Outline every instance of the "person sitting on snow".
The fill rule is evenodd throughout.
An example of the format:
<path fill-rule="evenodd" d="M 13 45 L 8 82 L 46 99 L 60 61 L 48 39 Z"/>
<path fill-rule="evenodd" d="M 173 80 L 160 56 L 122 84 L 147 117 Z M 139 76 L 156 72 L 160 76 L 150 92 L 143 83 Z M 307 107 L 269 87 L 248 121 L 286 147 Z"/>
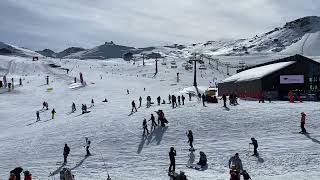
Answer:
<path fill-rule="evenodd" d="M 204 152 L 200 151 L 200 158 L 198 163 L 197 164 L 202 166 L 200 167 L 203 167 L 207 165 L 207 158 Z"/>

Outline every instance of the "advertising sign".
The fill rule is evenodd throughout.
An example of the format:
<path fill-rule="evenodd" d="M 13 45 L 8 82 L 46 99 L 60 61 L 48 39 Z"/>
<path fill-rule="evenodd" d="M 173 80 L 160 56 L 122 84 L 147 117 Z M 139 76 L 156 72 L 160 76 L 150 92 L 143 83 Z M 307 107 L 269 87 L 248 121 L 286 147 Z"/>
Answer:
<path fill-rule="evenodd" d="M 280 84 L 303 84 L 304 82 L 304 75 L 280 75 Z"/>

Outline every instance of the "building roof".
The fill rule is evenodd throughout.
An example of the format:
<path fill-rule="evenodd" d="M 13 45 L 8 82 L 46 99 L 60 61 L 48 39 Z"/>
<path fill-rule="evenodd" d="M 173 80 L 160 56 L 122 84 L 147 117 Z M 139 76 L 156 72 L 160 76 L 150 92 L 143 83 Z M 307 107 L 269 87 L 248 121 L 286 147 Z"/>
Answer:
<path fill-rule="evenodd" d="M 263 78 L 264 77 L 286 67 L 295 63 L 297 61 L 288 61 L 286 62 L 280 62 L 266 65 L 249 69 L 238 73 L 230 77 L 229 77 L 222 81 L 223 83 L 226 82 L 238 82 L 249 81 Z"/>

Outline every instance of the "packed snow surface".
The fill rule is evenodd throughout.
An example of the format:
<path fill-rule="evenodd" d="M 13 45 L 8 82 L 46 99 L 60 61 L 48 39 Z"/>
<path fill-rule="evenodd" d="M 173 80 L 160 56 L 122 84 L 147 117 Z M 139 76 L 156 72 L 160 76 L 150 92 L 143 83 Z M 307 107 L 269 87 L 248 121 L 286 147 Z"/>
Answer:
<path fill-rule="evenodd" d="M 225 180 L 229 178 L 227 163 L 230 157 L 238 152 L 245 168 L 253 179 L 266 180 L 299 180 L 316 179 L 320 178 L 319 165 L 320 158 L 319 153 L 320 138 L 319 113 L 320 104 L 316 102 L 292 103 L 284 102 L 260 103 L 253 101 L 239 101 L 239 106 L 231 106 L 227 109 L 223 108 L 221 100 L 218 104 L 206 104 L 205 108 L 194 96 L 190 102 L 186 94 L 186 103 L 173 110 L 169 104 L 157 105 L 155 99 L 159 96 L 168 103 L 168 94 L 180 94 L 196 90 L 191 88 L 193 80 L 193 72 L 184 70 L 181 66 L 182 62 L 177 61 L 178 69 L 171 69 L 169 65 L 165 66 L 159 65 L 159 73 L 154 76 L 154 61 L 149 59 L 144 67 L 140 61 L 133 64 L 118 59 L 102 60 L 45 59 L 35 62 L 28 58 L 23 58 L 0 56 L 0 76 L 7 74 L 7 80 L 13 77 L 16 82 L 14 92 L 0 92 L 0 153 L 0 177 L 5 180 L 13 168 L 20 166 L 32 172 L 34 180 L 59 179 L 57 172 L 61 169 L 63 147 L 66 142 L 71 149 L 66 167 L 71 168 L 76 180 L 105 180 L 107 176 L 106 167 L 113 180 L 160 180 L 169 179 L 167 172 L 169 164 L 168 152 L 172 145 L 177 149 L 176 164 L 176 171 L 184 171 L 190 180 Z M 169 122 L 168 127 L 164 128 L 159 127 L 146 138 L 142 138 L 142 124 L 143 118 L 149 119 L 151 113 L 155 114 L 158 109 L 162 109 Z M 225 69 L 217 70 L 208 66 L 208 70 L 198 70 L 197 80 L 200 87 L 207 87 L 215 78 L 219 81 L 225 78 Z M 209 165 L 207 170 L 199 171 L 185 167 L 188 162 L 198 162 L 200 150 L 206 153 Z M 83 75 L 88 86 L 74 89 L 69 88 L 80 71 Z M 251 137 L 255 137 L 259 143 L 260 158 L 251 157 L 252 149 L 248 145 Z M 300 114 L 303 110 L 307 114 L 306 129 L 310 134 L 305 135 L 299 134 Z M 192 154 L 188 150 L 186 131 L 190 129 L 194 132 L 194 145 L 197 150 Z M 132 99 L 139 105 L 138 99 L 141 95 L 143 99 L 142 106 L 137 113 L 130 115 Z M 36 111 L 41 110 L 43 101 L 48 101 L 50 110 L 40 112 L 41 122 L 36 122 Z M 91 156 L 85 158 L 85 136 L 91 140 Z M 87 104 L 91 113 L 81 115 L 81 104 Z M 146 98 L 149 94 L 155 104 L 146 109 Z M 69 74 L 61 68 L 50 68 L 51 63 L 70 69 Z M 75 102 L 77 109 L 76 113 L 70 113 L 72 102 Z M 51 111 L 53 107 L 57 113 L 55 119 L 51 120 Z M 45 78 L 48 74 L 51 84 L 45 85 Z M 23 80 L 23 86 L 19 86 L 17 82 L 21 76 Z M 181 73 L 179 83 L 176 77 L 177 72 Z M 95 105 L 90 107 L 91 98 L 95 100 Z M 50 173 L 57 174 L 52 177 L 48 177 Z M 109 99 L 107 103 L 102 102 L 105 98 Z M 289 64 L 281 64 L 282 67 Z"/>
<path fill-rule="evenodd" d="M 288 62 L 284 62 L 276 63 L 259 67 L 254 68 L 243 71 L 225 79 L 223 82 L 235 82 L 248 81 L 252 80 L 259 79 L 268 75 L 292 64 L 296 62 L 294 61 L 290 61 Z"/>

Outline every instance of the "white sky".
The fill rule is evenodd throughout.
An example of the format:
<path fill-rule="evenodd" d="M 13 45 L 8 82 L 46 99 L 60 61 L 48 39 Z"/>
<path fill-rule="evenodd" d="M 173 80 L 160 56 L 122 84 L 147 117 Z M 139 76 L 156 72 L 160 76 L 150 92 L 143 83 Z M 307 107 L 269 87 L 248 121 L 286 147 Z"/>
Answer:
<path fill-rule="evenodd" d="M 297 18 L 312 15 L 320 15 L 320 0 L 314 0 L 193 0 L 0 0 L 0 41 L 9 43 L 33 49 L 39 49 L 50 48 L 54 50 L 61 50 L 70 46 L 78 46 L 89 48 L 111 40 L 118 44 L 128 45 L 138 47 L 179 43 L 185 44 L 219 39 L 240 38 L 245 38 L 266 32 Z"/>

